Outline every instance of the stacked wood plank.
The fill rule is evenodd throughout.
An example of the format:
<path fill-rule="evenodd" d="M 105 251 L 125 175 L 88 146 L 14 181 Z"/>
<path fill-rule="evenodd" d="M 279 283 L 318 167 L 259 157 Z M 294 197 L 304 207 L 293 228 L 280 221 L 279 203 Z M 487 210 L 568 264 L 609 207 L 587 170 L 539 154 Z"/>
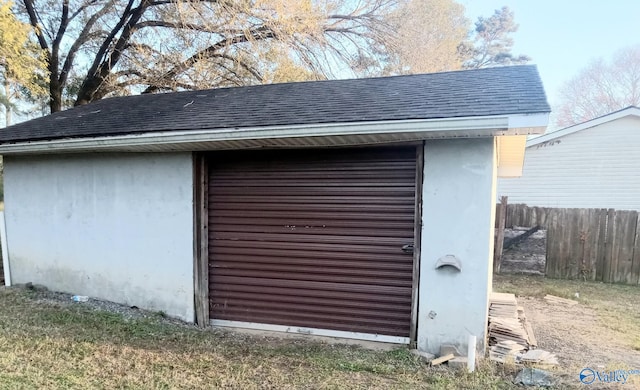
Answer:
<path fill-rule="evenodd" d="M 525 315 L 523 306 L 517 306 L 517 301 L 514 294 L 496 293 L 492 293 L 490 300 L 489 317 L 489 345 L 491 346 L 503 341 L 509 340 L 519 343 L 527 349 L 537 346 L 532 328 Z"/>
<path fill-rule="evenodd" d="M 489 345 L 494 345 L 504 341 L 512 341 L 520 344 L 524 349 L 528 349 L 529 346 L 528 337 L 523 325 L 518 318 L 495 317 L 490 319 L 489 332 Z"/>
<path fill-rule="evenodd" d="M 499 293 L 493 292 L 490 297 L 489 318 L 494 318 L 498 317 L 503 318 L 517 318 L 517 302 L 514 294 L 503 293 Z"/>
<path fill-rule="evenodd" d="M 529 345 L 527 333 L 519 317 L 517 302 L 514 294 L 496 293 L 492 293 L 490 298 L 489 317 L 489 346 L 495 345 L 503 341 L 512 341 L 518 343 L 523 346 L 523 349 L 528 349 Z M 521 316 L 525 315 L 522 309 Z"/>
<path fill-rule="evenodd" d="M 523 354 L 518 357 L 518 362 L 525 364 L 555 365 L 559 364 L 557 358 L 553 353 L 543 350 L 539 349 L 533 349 L 535 350 L 530 350 Z"/>
<path fill-rule="evenodd" d="M 503 363 L 508 362 L 514 363 L 518 361 L 519 357 L 525 350 L 524 346 L 514 341 L 507 340 L 505 341 L 500 341 L 495 345 L 490 348 L 489 356 L 490 360 L 491 360 Z"/>
<path fill-rule="evenodd" d="M 524 329 L 527 336 L 527 340 L 529 349 L 537 347 L 537 342 L 533 332 L 533 329 L 530 322 L 527 319 L 524 310 L 523 306 L 517 306 L 518 318 L 522 324 Z"/>
<path fill-rule="evenodd" d="M 524 323 L 524 328 L 527 334 L 529 344 L 529 348 L 536 348 L 537 346 L 537 341 L 533 332 L 533 330 L 530 322 L 525 319 Z"/>
<path fill-rule="evenodd" d="M 554 354 L 544 350 L 536 349 L 537 343 L 530 322 L 527 321 L 523 306 L 518 306 L 515 294 L 493 293 L 490 298 L 489 317 L 489 343 L 490 349 L 489 356 L 490 360 L 503 363 L 508 362 L 523 364 L 558 365 L 557 358 Z M 568 304 L 560 301 L 553 302 Z"/>

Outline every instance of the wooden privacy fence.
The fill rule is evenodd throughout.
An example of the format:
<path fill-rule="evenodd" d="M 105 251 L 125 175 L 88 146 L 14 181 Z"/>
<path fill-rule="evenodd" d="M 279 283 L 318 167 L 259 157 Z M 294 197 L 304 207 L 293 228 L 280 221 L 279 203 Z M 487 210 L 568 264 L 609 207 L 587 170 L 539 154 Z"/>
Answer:
<path fill-rule="evenodd" d="M 547 229 L 546 260 L 545 273 L 549 278 L 582 279 L 617 283 L 640 284 L 640 222 L 637 211 L 623 211 L 611 209 L 571 209 L 530 207 L 519 204 L 507 205 L 506 220 L 506 227 L 520 226 L 531 227 L 538 225 Z"/>

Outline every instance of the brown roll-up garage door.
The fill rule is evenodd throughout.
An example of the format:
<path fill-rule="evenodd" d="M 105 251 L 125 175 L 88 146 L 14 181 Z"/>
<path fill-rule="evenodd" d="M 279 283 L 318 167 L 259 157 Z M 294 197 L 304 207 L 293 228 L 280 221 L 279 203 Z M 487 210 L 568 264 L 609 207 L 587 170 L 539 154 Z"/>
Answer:
<path fill-rule="evenodd" d="M 209 263 L 210 315 L 212 319 L 409 337 L 413 256 L 402 247 L 414 242 L 414 230 L 416 151 L 412 148 L 316 150 L 213 154 L 209 160 Z"/>

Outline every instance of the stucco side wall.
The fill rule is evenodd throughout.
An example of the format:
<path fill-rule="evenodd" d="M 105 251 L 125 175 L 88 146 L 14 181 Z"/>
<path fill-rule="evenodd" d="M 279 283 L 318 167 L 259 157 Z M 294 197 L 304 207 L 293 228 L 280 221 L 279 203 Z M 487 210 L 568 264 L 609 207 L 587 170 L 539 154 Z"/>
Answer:
<path fill-rule="evenodd" d="M 496 161 L 495 142 L 493 138 L 479 139 L 459 139 L 426 141 L 424 152 L 424 166 L 422 230 L 419 292 L 418 349 L 437 354 L 442 343 L 453 343 L 466 351 L 469 335 L 477 336 L 477 350 L 484 350 L 488 308 L 488 297 L 491 291 L 495 187 L 496 183 Z M 450 266 L 435 269 L 438 259 L 448 255 L 456 256 L 462 265 L 460 273 Z"/>
<path fill-rule="evenodd" d="M 193 179 L 192 157 L 190 153 L 142 154 L 89 154 L 45 156 L 6 157 L 4 162 L 5 206 L 7 236 L 12 282 L 41 284 L 53 290 L 88 296 L 159 311 L 189 321 L 194 321 L 193 262 Z"/>

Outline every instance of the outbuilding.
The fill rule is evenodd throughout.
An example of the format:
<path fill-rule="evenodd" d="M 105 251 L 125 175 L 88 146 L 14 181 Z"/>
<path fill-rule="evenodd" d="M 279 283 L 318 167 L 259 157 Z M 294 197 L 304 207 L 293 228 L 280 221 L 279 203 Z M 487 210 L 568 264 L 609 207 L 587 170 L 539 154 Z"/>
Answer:
<path fill-rule="evenodd" d="M 480 351 L 484 348 L 492 270 L 494 211 L 497 177 L 521 174 L 526 135 L 544 133 L 550 110 L 535 66 L 516 66 L 475 70 L 377 78 L 294 83 L 111 98 L 9 127 L 0 133 L 0 152 L 4 157 L 4 176 L 7 264 L 5 271 L 11 283 L 35 282 L 53 289 L 146 308 L 203 325 L 259 329 L 417 345 L 420 350 L 436 352 L 444 341 L 465 347 L 469 334 L 478 337 Z"/>

